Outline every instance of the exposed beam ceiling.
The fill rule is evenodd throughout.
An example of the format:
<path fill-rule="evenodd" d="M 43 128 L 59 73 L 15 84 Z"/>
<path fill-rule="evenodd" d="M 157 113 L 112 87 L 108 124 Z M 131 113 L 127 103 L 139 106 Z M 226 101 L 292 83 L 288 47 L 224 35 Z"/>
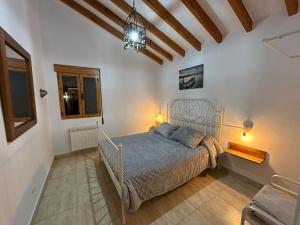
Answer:
<path fill-rule="evenodd" d="M 104 15 L 115 23 L 121 27 L 123 27 L 125 23 L 121 18 L 105 6 L 97 0 L 83 0 L 99 12 Z M 159 53 L 166 58 L 171 61 L 173 60 L 173 56 L 153 41 L 150 39 L 146 37 L 146 41 L 147 45 Z"/>
<path fill-rule="evenodd" d="M 157 0 L 143 0 L 146 4 L 149 7 L 168 24 L 188 42 L 196 49 L 199 50 L 201 50 L 201 43 L 184 27 L 168 10 Z"/>
<path fill-rule="evenodd" d="M 298 0 L 285 0 L 286 7 L 288 12 L 288 15 L 291 16 L 297 13 L 298 9 Z"/>
<path fill-rule="evenodd" d="M 216 42 L 221 43 L 222 41 L 222 34 L 215 24 L 214 23 L 210 18 L 196 0 L 181 0 L 181 1 L 189 10 L 197 19 L 210 34 L 216 41 Z"/>
<path fill-rule="evenodd" d="M 95 14 L 91 12 L 73 0 L 59 0 L 64 3 L 79 13 L 92 21 L 104 29 L 109 32 L 116 37 L 123 41 L 123 33 L 122 33 L 112 26 L 100 18 Z M 162 65 L 163 64 L 163 60 L 148 50 L 146 49 L 141 49 L 140 52 L 147 56 L 156 62 Z"/>
<path fill-rule="evenodd" d="M 229 3 L 231 7 L 239 19 L 244 28 L 247 32 L 252 31 L 252 27 L 253 23 L 251 18 L 249 14 L 242 1 L 243 0 L 228 0 Z"/>
<path fill-rule="evenodd" d="M 138 23 L 142 24 L 146 24 L 147 30 L 154 34 L 157 37 L 175 51 L 180 55 L 183 57 L 185 56 L 185 50 L 176 43 L 161 31 L 149 21 L 145 18 L 142 15 L 138 14 L 137 19 Z M 127 14 L 129 14 L 131 10 L 131 6 L 123 0 L 111 0 L 111 2 L 112 2 Z"/>

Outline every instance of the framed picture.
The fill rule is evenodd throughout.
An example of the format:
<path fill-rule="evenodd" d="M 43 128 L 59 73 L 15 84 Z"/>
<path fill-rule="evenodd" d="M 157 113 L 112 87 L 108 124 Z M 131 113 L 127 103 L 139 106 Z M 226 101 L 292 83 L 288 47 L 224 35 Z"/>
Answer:
<path fill-rule="evenodd" d="M 204 65 L 202 64 L 200 65 L 188 68 L 181 70 L 179 70 L 179 90 L 193 89 L 198 88 L 203 88 L 203 79 Z"/>

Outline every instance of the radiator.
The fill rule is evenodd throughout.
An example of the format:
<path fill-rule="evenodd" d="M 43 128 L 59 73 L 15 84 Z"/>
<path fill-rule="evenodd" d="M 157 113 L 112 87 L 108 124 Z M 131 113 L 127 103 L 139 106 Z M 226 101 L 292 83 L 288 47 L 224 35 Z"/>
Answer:
<path fill-rule="evenodd" d="M 88 127 L 83 127 L 71 128 L 69 131 L 70 135 L 71 149 L 73 151 L 91 148 L 97 147 L 97 131 L 96 126 L 90 126 Z"/>

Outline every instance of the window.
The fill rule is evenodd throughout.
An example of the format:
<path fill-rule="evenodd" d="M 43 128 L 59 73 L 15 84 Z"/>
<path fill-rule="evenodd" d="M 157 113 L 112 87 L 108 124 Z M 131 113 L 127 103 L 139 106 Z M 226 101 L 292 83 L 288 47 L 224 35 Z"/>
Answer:
<path fill-rule="evenodd" d="M 72 119 L 77 118 L 96 117 L 101 116 L 102 112 L 101 96 L 100 71 L 99 69 L 80 67 L 61 65 L 54 64 L 54 69 L 57 74 L 59 96 L 61 115 L 62 119 Z"/>

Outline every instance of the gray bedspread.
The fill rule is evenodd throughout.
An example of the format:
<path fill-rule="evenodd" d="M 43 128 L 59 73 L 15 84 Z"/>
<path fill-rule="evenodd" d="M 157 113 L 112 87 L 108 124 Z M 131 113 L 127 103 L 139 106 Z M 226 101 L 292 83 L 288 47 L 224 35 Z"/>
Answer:
<path fill-rule="evenodd" d="M 209 167 L 211 163 L 208 157 L 212 154 L 208 151 L 216 151 L 214 150 L 210 150 L 203 146 L 193 149 L 187 147 L 178 142 L 170 140 L 156 133 L 151 132 L 121 137 L 111 138 L 115 144 L 123 144 L 124 180 L 123 191 L 126 208 L 130 211 L 136 211 L 142 203 L 147 200 L 165 193 L 185 183 L 194 177 L 198 175 L 204 170 Z"/>

